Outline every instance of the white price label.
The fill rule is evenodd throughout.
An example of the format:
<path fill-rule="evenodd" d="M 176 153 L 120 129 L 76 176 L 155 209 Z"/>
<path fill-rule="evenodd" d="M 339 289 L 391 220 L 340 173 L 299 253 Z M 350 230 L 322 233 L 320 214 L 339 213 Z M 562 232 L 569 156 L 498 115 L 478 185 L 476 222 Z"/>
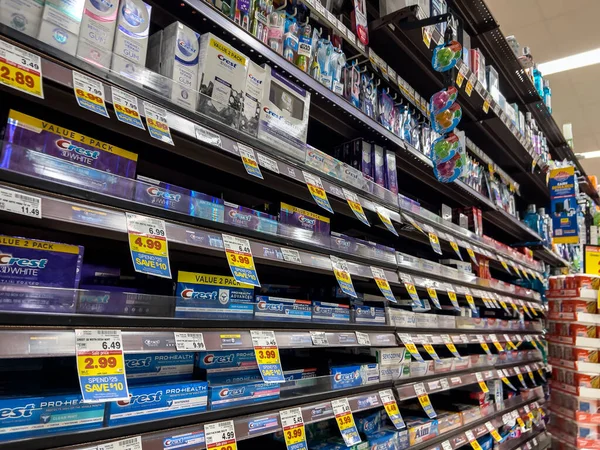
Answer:
<path fill-rule="evenodd" d="M 440 381 L 442 389 L 443 390 L 449 390 L 449 384 L 447 379 L 445 378 L 441 379 Z"/>
<path fill-rule="evenodd" d="M 174 332 L 176 347 L 177 351 L 202 351 L 206 350 L 206 349 L 202 333 L 196 333 Z"/>
<path fill-rule="evenodd" d="M 289 450 L 295 449 L 300 450 L 307 448 L 304 424 L 301 407 L 284 410 L 279 412 L 285 441 L 286 445 Z"/>
<path fill-rule="evenodd" d="M 471 442 L 475 440 L 475 437 L 472 431 L 473 430 L 467 430 L 465 433 L 466 436 L 469 442 Z"/>
<path fill-rule="evenodd" d="M 222 148 L 222 143 L 220 135 L 214 132 L 199 125 L 195 125 L 195 134 L 197 139 L 208 144 Z"/>
<path fill-rule="evenodd" d="M 285 261 L 300 264 L 302 264 L 302 262 L 300 254 L 297 250 L 285 248 L 281 248 L 282 255 Z"/>
<path fill-rule="evenodd" d="M 256 177 L 260 179 L 264 179 L 264 178 L 257 162 L 254 150 L 250 147 L 244 145 L 240 143 L 236 143 L 237 147 L 245 169 L 248 174 L 252 176 Z M 220 141 L 220 135 L 219 138 Z"/>
<path fill-rule="evenodd" d="M 329 344 L 327 336 L 325 332 L 310 331 L 311 338 L 313 345 L 318 346 L 328 346 Z"/>
<path fill-rule="evenodd" d="M 259 165 L 269 170 L 278 174 L 280 173 L 279 169 L 278 164 L 275 160 L 269 157 L 258 152 L 256 152 L 257 157 L 258 159 Z"/>
<path fill-rule="evenodd" d="M 78 105 L 83 108 L 108 118 L 110 117 L 107 111 L 105 101 L 104 87 L 101 81 L 75 71 L 72 72 L 73 86 Z"/>
<path fill-rule="evenodd" d="M 371 346 L 370 338 L 369 334 L 356 331 L 355 334 L 356 334 L 357 342 L 360 346 L 361 345 Z"/>
<path fill-rule="evenodd" d="M 104 444 L 100 444 L 97 448 L 97 450 L 142 450 L 142 443 L 141 436 L 136 436 L 138 437 L 124 439 L 119 441 Z"/>
<path fill-rule="evenodd" d="M 338 416 L 337 415 L 346 413 L 351 411 L 348 400 L 347 398 L 344 398 L 340 399 L 332 400 L 331 403 L 334 415 Z"/>
<path fill-rule="evenodd" d="M 205 438 L 205 442 L 207 450 L 215 449 L 216 450 L 226 449 L 230 446 L 229 448 L 236 449 L 237 445 L 234 424 L 233 419 L 220 422 L 212 423 L 204 425 Z"/>
<path fill-rule="evenodd" d="M 121 90 L 113 86 L 111 89 L 112 93 L 113 105 L 117 119 L 122 122 L 143 130 L 145 129 L 141 117 L 139 110 L 138 98 L 127 92 Z"/>
<path fill-rule="evenodd" d="M 453 450 L 453 448 L 449 440 L 444 440 L 441 445 L 443 450 Z"/>
<path fill-rule="evenodd" d="M 145 101 L 143 103 L 148 130 L 151 137 L 163 142 L 174 145 L 167 119 L 167 111 L 163 108 Z"/>
<path fill-rule="evenodd" d="M 427 393 L 425 388 L 424 383 L 416 383 L 414 386 L 414 390 L 416 395 L 419 396 L 423 395 Z"/>
<path fill-rule="evenodd" d="M 233 277 L 240 283 L 249 284 L 260 288 L 260 284 L 254 263 L 252 251 L 249 241 L 247 239 L 223 234 L 222 237 L 227 258 Z"/>
<path fill-rule="evenodd" d="M 12 191 L 0 188 L 0 210 L 12 213 L 24 215 L 30 217 L 41 219 L 42 217 L 42 205 L 41 198 Z"/>
<path fill-rule="evenodd" d="M 131 213 L 126 213 L 129 245 L 133 264 L 136 272 L 143 273 L 165 278 L 171 278 L 171 273 L 168 249 L 168 242 L 165 223 L 163 220 Z"/>

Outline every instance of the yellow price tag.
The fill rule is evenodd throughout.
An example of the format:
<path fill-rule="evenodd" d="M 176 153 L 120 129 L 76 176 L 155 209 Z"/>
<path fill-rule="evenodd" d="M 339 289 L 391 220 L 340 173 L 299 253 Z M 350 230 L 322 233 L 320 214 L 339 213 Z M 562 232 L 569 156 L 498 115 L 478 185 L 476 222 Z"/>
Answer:
<path fill-rule="evenodd" d="M 447 293 L 452 303 L 457 301 L 457 297 L 455 292 L 454 291 L 448 290 Z M 471 298 L 472 300 L 472 297 Z"/>
<path fill-rule="evenodd" d="M 407 291 L 410 295 L 416 295 L 417 293 L 414 284 L 410 283 L 405 283 L 405 287 Z"/>
<path fill-rule="evenodd" d="M 256 349 L 255 352 L 256 360 L 258 364 L 279 364 L 280 360 L 278 348 L 274 347 L 275 348 L 261 349 Z"/>
<path fill-rule="evenodd" d="M 432 243 L 435 244 L 439 245 L 439 240 L 438 236 L 434 233 L 429 233 L 429 238 Z"/>
<path fill-rule="evenodd" d="M 163 238 L 143 236 L 136 235 L 130 234 L 129 239 L 130 248 L 134 251 L 147 254 L 159 256 L 166 256 L 165 247 L 166 249 L 165 242 L 166 240 Z"/>
<path fill-rule="evenodd" d="M 456 83 L 459 88 L 463 86 L 462 85 L 464 80 L 464 75 L 459 71 L 457 75 L 456 82 Z"/>
<path fill-rule="evenodd" d="M 467 252 L 471 259 L 477 264 L 477 262 L 476 257 L 474 252 L 471 248 L 467 248 Z"/>
<path fill-rule="evenodd" d="M 508 265 L 506 262 L 507 261 L 502 260 L 501 263 L 502 267 L 509 273 L 511 273 Z"/>
<path fill-rule="evenodd" d="M 415 344 L 413 343 L 405 343 L 404 345 L 409 352 L 414 355 L 415 354 L 419 354 L 419 353 Z"/>
<path fill-rule="evenodd" d="M 491 354 L 491 352 L 490 352 L 488 344 L 484 342 L 481 342 L 480 344 L 482 348 L 486 353 Z"/>
<path fill-rule="evenodd" d="M 488 100 L 485 100 L 483 103 L 482 110 L 483 108 L 484 113 L 488 114 L 490 105 L 488 101 Z"/>
<path fill-rule="evenodd" d="M 430 46 L 431 42 L 431 38 L 428 31 L 426 27 L 423 27 L 422 29 L 423 41 L 427 47 L 428 49 Z"/>
<path fill-rule="evenodd" d="M 469 81 L 467 81 L 465 89 L 466 94 L 470 97 L 472 93 L 473 89 L 473 84 Z"/>
<path fill-rule="evenodd" d="M 504 350 L 504 349 L 501 344 L 497 341 L 493 341 L 493 343 L 495 347 L 499 352 L 503 352 Z"/>
<path fill-rule="evenodd" d="M 231 266 L 247 269 L 254 269 L 254 264 L 252 255 L 246 254 L 242 254 L 231 252 L 227 252 L 228 259 Z"/>
<path fill-rule="evenodd" d="M 4 41 L 0 40 L 0 84 L 4 85 L 28 94 L 40 98 L 44 99 L 42 80 L 42 75 L 41 58 L 36 55 Z"/>
<path fill-rule="evenodd" d="M 525 428 L 525 424 L 523 420 L 522 420 L 520 416 L 516 418 L 517 422 L 521 428 Z"/>
<path fill-rule="evenodd" d="M 353 416 L 351 412 L 348 412 L 343 414 L 336 417 L 340 431 L 347 430 L 345 429 L 351 428 L 355 425 L 354 422 Z"/>
<path fill-rule="evenodd" d="M 538 314 L 535 307 L 532 306 L 531 309 L 531 311 L 536 318 L 538 315 Z"/>
<path fill-rule="evenodd" d="M 393 416 L 394 415 L 399 414 L 399 409 L 396 402 L 395 401 L 393 402 L 386 403 L 385 402 L 384 407 L 389 416 Z"/>
<path fill-rule="evenodd" d="M 459 253 L 459 249 L 458 244 L 454 241 L 450 241 L 451 248 L 457 253 Z"/>
<path fill-rule="evenodd" d="M 516 265 L 512 265 L 513 269 L 517 275 L 518 276 L 521 278 L 522 278 L 522 276 L 519 269 Z"/>
<path fill-rule="evenodd" d="M 476 439 L 472 431 L 470 430 L 469 430 L 465 432 L 465 436 L 466 436 L 473 449 L 474 450 L 482 450 L 481 446 L 480 445 Z"/>
<path fill-rule="evenodd" d="M 298 444 L 305 440 L 305 430 L 304 426 L 298 426 L 284 430 L 284 436 L 286 445 L 288 448 L 293 445 Z"/>
<path fill-rule="evenodd" d="M 77 358 L 77 362 L 80 376 L 104 376 L 113 374 L 124 373 L 124 359 L 122 355 L 122 351 L 116 351 L 114 356 L 111 351 L 107 351 L 106 354 L 96 355 L 79 355 Z"/>
<path fill-rule="evenodd" d="M 301 408 L 300 407 L 279 411 L 285 441 L 287 448 L 291 448 L 291 446 L 297 446 L 298 449 L 306 448 L 306 441 L 305 430 Z"/>
<path fill-rule="evenodd" d="M 433 301 L 433 299 L 437 300 L 438 299 L 437 292 L 434 288 L 428 287 L 427 290 L 428 294 Z"/>
<path fill-rule="evenodd" d="M 475 304 L 473 296 L 469 294 L 466 294 L 465 296 L 467 301 L 469 305 L 472 309 L 475 309 Z"/>
<path fill-rule="evenodd" d="M 327 198 L 325 190 L 319 187 L 309 184 L 308 183 L 308 187 L 311 194 L 318 197 L 323 199 Z"/>

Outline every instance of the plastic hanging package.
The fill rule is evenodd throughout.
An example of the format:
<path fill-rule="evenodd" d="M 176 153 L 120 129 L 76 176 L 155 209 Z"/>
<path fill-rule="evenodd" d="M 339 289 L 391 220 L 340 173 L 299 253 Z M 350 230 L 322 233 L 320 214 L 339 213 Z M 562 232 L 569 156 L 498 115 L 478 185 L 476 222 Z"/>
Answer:
<path fill-rule="evenodd" d="M 431 96 L 430 101 L 431 114 L 436 115 L 450 108 L 455 102 L 458 96 L 458 91 L 453 85 L 436 93 Z"/>
<path fill-rule="evenodd" d="M 285 26 L 284 26 L 283 49 L 283 57 L 288 61 L 294 63 L 297 55 L 299 46 L 298 29 L 298 24 L 296 18 L 290 16 L 286 14 Z"/>
<path fill-rule="evenodd" d="M 444 43 L 439 45 L 434 48 L 432 59 L 432 67 L 439 72 L 445 72 L 453 68 L 461 57 L 462 55 L 462 47 L 458 41 L 452 41 L 449 43 Z"/>
<path fill-rule="evenodd" d="M 344 53 L 339 48 L 335 48 L 332 56 L 330 65 L 332 77 L 332 89 L 335 93 L 339 95 L 343 95 L 344 91 L 343 70 L 346 65 L 346 57 Z"/>
<path fill-rule="evenodd" d="M 434 174 L 439 181 L 447 183 L 452 182 L 460 176 L 465 166 L 466 156 L 462 145 L 457 135 L 452 133 L 435 140 L 432 145 L 432 160 L 434 164 Z"/>
<path fill-rule="evenodd" d="M 284 11 L 275 11 L 268 15 L 268 45 L 272 50 L 281 55 L 283 55 L 283 39 L 285 23 L 285 19 L 286 15 Z"/>
<path fill-rule="evenodd" d="M 447 133 L 451 131 L 459 124 L 462 117 L 462 109 L 458 103 L 454 103 L 451 107 L 437 114 L 431 113 L 430 117 L 431 121 L 432 129 L 441 134 Z"/>

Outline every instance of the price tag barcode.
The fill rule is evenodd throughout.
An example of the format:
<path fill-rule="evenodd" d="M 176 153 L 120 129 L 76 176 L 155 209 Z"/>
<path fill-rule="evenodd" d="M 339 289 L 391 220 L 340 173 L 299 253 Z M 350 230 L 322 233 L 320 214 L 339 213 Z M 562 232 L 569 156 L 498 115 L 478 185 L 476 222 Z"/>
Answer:
<path fill-rule="evenodd" d="M 233 419 L 227 421 L 205 424 L 204 428 L 205 436 L 205 442 L 207 450 L 215 449 L 216 450 L 237 450 L 237 444 Z"/>
<path fill-rule="evenodd" d="M 202 333 L 194 333 L 174 332 L 174 335 L 176 346 L 177 351 L 205 351 L 206 349 Z"/>
<path fill-rule="evenodd" d="M 285 248 L 283 246 L 281 249 L 282 255 L 284 260 L 288 262 L 294 262 L 292 263 L 302 264 L 302 260 L 300 254 L 297 250 Z"/>
<path fill-rule="evenodd" d="M 114 442 L 109 443 L 101 444 L 95 450 L 142 450 L 142 443 L 141 436 L 137 436 L 133 438 L 129 438 Z"/>
<path fill-rule="evenodd" d="M 370 338 L 369 334 L 356 331 L 355 334 L 356 334 L 357 342 L 360 346 L 361 345 L 371 346 Z"/>
<path fill-rule="evenodd" d="M 30 217 L 42 219 L 42 203 L 40 197 L 22 194 L 17 192 L 0 188 L 0 210 L 12 213 L 24 215 Z"/>
<path fill-rule="evenodd" d="M 327 336 L 325 332 L 311 331 L 310 330 L 311 339 L 314 346 L 328 346 L 329 344 Z"/>

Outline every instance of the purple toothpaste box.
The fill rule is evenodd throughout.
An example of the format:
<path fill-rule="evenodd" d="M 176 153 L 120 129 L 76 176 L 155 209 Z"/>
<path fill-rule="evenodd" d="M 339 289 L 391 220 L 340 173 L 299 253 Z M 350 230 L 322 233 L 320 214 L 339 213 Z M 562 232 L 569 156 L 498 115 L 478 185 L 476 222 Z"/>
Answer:
<path fill-rule="evenodd" d="M 19 165 L 19 159 L 15 160 L 10 154 L 17 147 L 34 151 L 82 165 L 86 167 L 121 176 L 131 178 L 135 176 L 137 160 L 137 154 L 128 151 L 115 146 L 22 113 L 10 110 L 4 144 L 3 159 L 12 159 L 13 164 Z M 18 152 L 21 156 L 24 152 Z"/>
<path fill-rule="evenodd" d="M 381 146 L 377 145 L 373 145 L 372 156 L 371 160 L 372 164 L 373 175 L 375 183 L 381 186 L 385 186 L 384 161 L 384 150 Z"/>
<path fill-rule="evenodd" d="M 330 219 L 303 209 L 292 206 L 282 202 L 280 216 L 280 233 L 285 236 L 300 240 L 312 242 L 329 247 L 330 243 Z"/>
<path fill-rule="evenodd" d="M 395 194 L 398 194 L 398 186 L 397 173 L 396 156 L 393 150 L 385 149 L 385 187 Z"/>
<path fill-rule="evenodd" d="M 136 183 L 135 196 L 134 200 L 138 202 L 165 209 L 180 212 L 186 214 L 190 214 L 190 208 L 191 190 L 157 180 L 151 178 L 138 175 L 137 178 L 140 182 Z"/>
<path fill-rule="evenodd" d="M 331 232 L 330 240 L 332 249 L 337 250 L 344 253 L 354 254 L 358 254 L 358 247 L 357 243 L 355 239 L 349 236 L 339 233 L 335 232 Z"/>
<path fill-rule="evenodd" d="M 278 226 L 277 218 L 268 214 L 228 202 L 224 202 L 225 209 L 224 222 L 234 226 L 271 234 L 277 234 Z"/>
<path fill-rule="evenodd" d="M 360 166 L 358 169 L 362 171 L 363 175 L 370 180 L 374 180 L 373 164 L 372 166 L 371 156 L 372 144 L 369 142 L 362 139 L 357 139 L 354 143 L 356 151 L 360 156 L 361 161 Z"/>

